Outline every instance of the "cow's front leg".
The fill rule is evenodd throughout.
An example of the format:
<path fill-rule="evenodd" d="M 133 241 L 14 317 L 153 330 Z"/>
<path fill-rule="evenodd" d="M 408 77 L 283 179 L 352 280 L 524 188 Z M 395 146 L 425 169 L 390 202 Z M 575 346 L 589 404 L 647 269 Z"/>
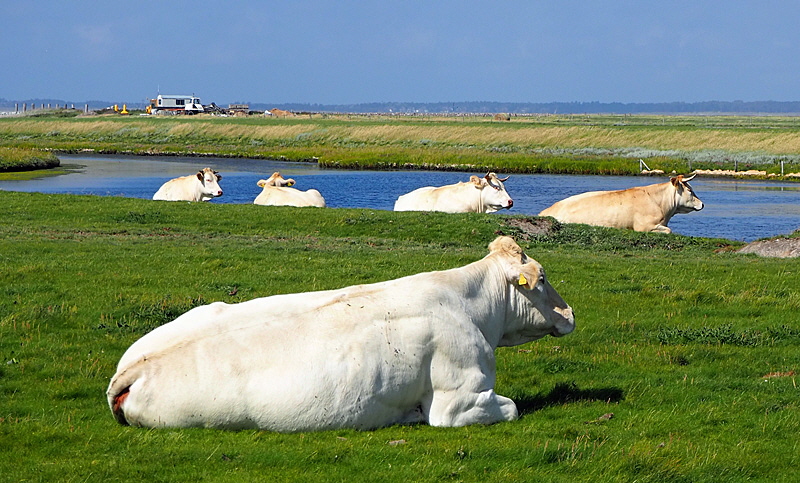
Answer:
<path fill-rule="evenodd" d="M 434 394 L 429 411 L 428 421 L 431 426 L 438 426 L 453 427 L 474 424 L 491 424 L 502 421 L 511 421 L 518 418 L 518 412 L 515 404 L 511 399 L 498 395 L 491 388 L 477 393 L 469 393 L 454 391 L 442 391 Z"/>
<path fill-rule="evenodd" d="M 650 230 L 651 232 L 664 233 L 668 234 L 672 232 L 672 230 L 668 227 L 661 224 L 659 224 Z"/>

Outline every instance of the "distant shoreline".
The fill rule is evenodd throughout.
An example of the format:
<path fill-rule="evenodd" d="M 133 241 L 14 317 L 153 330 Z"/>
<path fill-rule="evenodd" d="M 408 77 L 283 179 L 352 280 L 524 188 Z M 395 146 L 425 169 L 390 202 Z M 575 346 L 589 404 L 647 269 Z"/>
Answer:
<path fill-rule="evenodd" d="M 261 111 L 276 108 L 297 112 L 346 113 L 362 114 L 366 113 L 429 114 L 480 114 L 507 113 L 512 115 L 543 114 L 578 115 L 583 114 L 612 114 L 689 115 L 707 116 L 720 115 L 770 116 L 774 115 L 800 116 L 800 101 L 716 101 L 641 103 L 606 102 L 542 102 L 465 101 L 455 102 L 402 102 L 393 101 L 340 104 L 285 102 L 260 102 L 238 103 L 248 105 L 251 110 Z M 15 108 L 22 111 L 22 106 L 73 105 L 80 108 L 87 106 L 91 110 L 103 109 L 116 104 L 126 104 L 129 109 L 144 109 L 147 104 L 140 102 L 91 100 L 87 101 L 74 101 L 59 99 L 38 99 L 8 100 L 0 98 L 0 112 L 14 112 Z M 201 97 L 204 105 L 215 103 L 220 106 L 228 106 L 228 102 L 219 102 L 211 97 Z"/>

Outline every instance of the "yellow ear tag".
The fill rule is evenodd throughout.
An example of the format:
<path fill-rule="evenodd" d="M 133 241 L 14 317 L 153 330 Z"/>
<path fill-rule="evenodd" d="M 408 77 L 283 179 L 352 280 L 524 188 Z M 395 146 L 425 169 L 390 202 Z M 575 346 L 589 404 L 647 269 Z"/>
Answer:
<path fill-rule="evenodd" d="M 520 273 L 519 280 L 519 285 L 527 285 L 527 280 L 522 273 L 521 275 Z"/>
<path fill-rule="evenodd" d="M 288 183 L 287 184 L 288 188 L 289 187 L 293 186 L 294 183 L 290 182 Z"/>

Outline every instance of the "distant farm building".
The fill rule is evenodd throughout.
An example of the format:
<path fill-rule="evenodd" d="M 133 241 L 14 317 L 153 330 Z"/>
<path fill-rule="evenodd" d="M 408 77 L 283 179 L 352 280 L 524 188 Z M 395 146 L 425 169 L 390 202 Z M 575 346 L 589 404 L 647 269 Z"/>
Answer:
<path fill-rule="evenodd" d="M 236 104 L 229 104 L 228 111 L 231 114 L 237 116 L 244 116 L 248 115 L 250 111 L 249 104 L 243 104 L 240 103 Z"/>

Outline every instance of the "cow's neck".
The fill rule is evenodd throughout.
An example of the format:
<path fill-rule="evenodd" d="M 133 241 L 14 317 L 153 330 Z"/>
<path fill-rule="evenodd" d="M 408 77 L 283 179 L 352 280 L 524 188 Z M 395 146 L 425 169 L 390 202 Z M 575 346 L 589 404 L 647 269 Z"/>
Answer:
<path fill-rule="evenodd" d="M 478 200 L 479 198 L 478 207 L 479 213 L 486 213 L 486 205 L 484 199 L 484 198 L 486 191 L 485 189 L 480 189 L 479 191 L 479 195 Z"/>
<path fill-rule="evenodd" d="M 508 285 L 504 269 L 499 262 L 492 257 L 483 259 L 456 270 L 457 278 L 451 287 L 459 291 L 458 296 L 464 300 L 464 306 L 468 316 L 484 336 L 487 341 L 492 347 L 496 348 L 503 334 L 504 325 L 507 309 Z"/>
<path fill-rule="evenodd" d="M 654 200 L 661 209 L 664 217 L 661 223 L 666 225 L 677 210 L 677 202 L 675 194 L 676 194 L 671 182 L 668 182 L 650 186 L 644 188 L 649 190 L 648 191 L 649 196 Z"/>

